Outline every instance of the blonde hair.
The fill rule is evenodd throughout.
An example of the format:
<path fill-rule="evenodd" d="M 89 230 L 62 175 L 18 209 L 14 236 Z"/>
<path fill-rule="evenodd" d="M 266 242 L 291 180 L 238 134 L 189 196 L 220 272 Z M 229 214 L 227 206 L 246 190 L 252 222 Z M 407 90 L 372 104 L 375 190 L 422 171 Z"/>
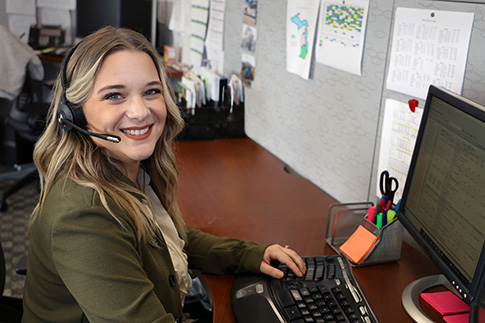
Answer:
<path fill-rule="evenodd" d="M 157 233 L 156 225 L 152 217 L 134 193 L 148 199 L 141 191 L 115 176 L 114 167 L 120 169 L 120 163 L 109 157 L 103 148 L 97 146 L 90 137 L 73 130 L 69 132 L 62 130 L 57 120 L 57 112 L 63 90 L 63 85 L 59 74 L 53 89 L 53 100 L 50 106 L 45 131 L 36 144 L 34 152 L 34 160 L 39 172 L 41 189 L 39 201 L 32 215 L 32 222 L 36 220 L 43 208 L 47 194 L 62 172 L 79 184 L 96 190 L 104 206 L 113 217 L 121 223 L 115 213 L 110 208 L 106 200 L 110 199 L 130 214 L 136 226 L 139 239 L 144 239 L 153 243 Z M 151 179 L 151 183 L 162 204 L 166 209 L 182 238 L 186 238 L 185 226 L 177 202 L 178 183 L 176 161 L 172 146 L 174 139 L 182 129 L 184 124 L 174 100 L 173 91 L 167 79 L 161 59 L 156 51 L 146 38 L 138 33 L 128 29 L 107 26 L 83 39 L 74 51 L 65 68 L 66 76 L 65 84 L 66 90 L 65 95 L 73 108 L 80 109 L 91 93 L 96 76 L 105 58 L 115 52 L 123 50 L 132 50 L 144 52 L 150 56 L 156 66 L 162 86 L 167 110 L 167 115 L 164 129 L 152 156 L 142 162 Z"/>

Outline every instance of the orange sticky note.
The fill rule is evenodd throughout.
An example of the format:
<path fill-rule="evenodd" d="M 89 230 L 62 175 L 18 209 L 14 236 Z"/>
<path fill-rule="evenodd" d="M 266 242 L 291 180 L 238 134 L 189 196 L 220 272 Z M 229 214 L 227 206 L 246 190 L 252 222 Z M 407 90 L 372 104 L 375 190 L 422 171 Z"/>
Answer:
<path fill-rule="evenodd" d="M 358 264 L 364 259 L 367 254 L 372 248 L 377 240 L 376 236 L 365 228 L 363 226 L 359 225 L 355 232 L 349 237 L 345 243 L 340 246 L 340 251 L 346 255 L 349 259 Z"/>

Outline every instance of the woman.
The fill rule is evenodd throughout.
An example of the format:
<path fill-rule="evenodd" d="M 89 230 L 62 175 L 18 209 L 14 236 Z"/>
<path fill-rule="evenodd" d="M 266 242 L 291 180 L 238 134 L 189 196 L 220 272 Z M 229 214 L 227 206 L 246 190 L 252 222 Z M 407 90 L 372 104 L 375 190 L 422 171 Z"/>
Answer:
<path fill-rule="evenodd" d="M 27 276 L 24 293 L 24 322 L 76 322 L 87 321 L 140 322 L 172 322 L 181 318 L 184 298 L 191 285 L 188 268 L 194 268 L 210 273 L 262 272 L 280 279 L 283 273 L 270 265 L 272 258 L 285 263 L 300 277 L 306 270 L 301 258 L 293 251 L 277 245 L 263 245 L 235 239 L 215 237 L 186 227 L 177 204 L 177 174 L 175 157 L 170 146 L 183 125 L 159 57 L 151 45 L 143 36 L 130 30 L 106 27 L 85 38 L 67 57 L 55 85 L 46 130 L 36 145 L 34 157 L 41 178 L 41 194 L 31 221 Z"/>

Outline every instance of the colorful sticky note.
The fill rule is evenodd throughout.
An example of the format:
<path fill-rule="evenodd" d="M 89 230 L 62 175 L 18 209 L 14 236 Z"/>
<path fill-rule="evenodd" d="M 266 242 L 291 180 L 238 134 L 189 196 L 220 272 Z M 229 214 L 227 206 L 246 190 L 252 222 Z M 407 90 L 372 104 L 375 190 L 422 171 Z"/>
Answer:
<path fill-rule="evenodd" d="M 421 293 L 421 297 L 441 314 L 444 315 L 454 314 L 468 312 L 469 310 L 469 305 L 465 303 L 462 299 L 450 291 L 442 291 L 444 292 Z"/>
<path fill-rule="evenodd" d="M 465 314 L 461 314 L 444 316 L 443 318 L 445 322 L 450 323 L 468 323 L 469 321 L 469 314 L 467 313 Z"/>
<path fill-rule="evenodd" d="M 372 233 L 361 225 L 355 231 L 340 247 L 340 251 L 356 264 L 359 264 L 365 257 L 375 244 L 377 240 L 377 236 Z"/>

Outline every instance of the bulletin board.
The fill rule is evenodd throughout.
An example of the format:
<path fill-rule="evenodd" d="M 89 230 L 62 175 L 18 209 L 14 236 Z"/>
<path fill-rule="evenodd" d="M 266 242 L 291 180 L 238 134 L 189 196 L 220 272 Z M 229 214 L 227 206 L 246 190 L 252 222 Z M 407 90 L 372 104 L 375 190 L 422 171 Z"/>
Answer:
<path fill-rule="evenodd" d="M 485 19 L 485 2 L 481 1 L 426 1 L 404 0 L 396 0 L 394 6 L 394 13 L 401 8 L 408 8 L 417 9 L 421 12 L 429 15 L 444 13 L 453 15 L 454 12 L 459 15 L 465 13 L 474 13 L 470 40 L 469 41 L 462 87 L 455 91 L 465 97 L 482 105 L 485 105 L 485 66 L 483 58 L 483 54 L 485 50 Z M 372 176 L 371 187 L 369 191 L 369 196 L 374 199 L 377 194 L 379 167 L 379 158 L 382 158 L 381 144 L 383 144 L 382 136 L 384 127 L 384 120 L 390 101 L 399 104 L 408 105 L 409 100 L 415 100 L 418 104 L 414 115 L 410 110 L 406 112 L 412 117 L 415 115 L 418 118 L 425 104 L 425 99 L 388 89 L 386 85 L 387 81 L 390 76 L 391 65 L 392 43 L 393 31 L 397 20 L 393 18 L 386 68 L 386 78 L 384 83 L 383 94 L 380 110 L 381 112 L 378 136 L 376 143 L 376 155 L 374 159 L 374 169 L 376 170 Z M 401 194 L 405 183 L 405 176 L 400 176 Z M 399 176 L 396 172 L 394 175 Z"/>

